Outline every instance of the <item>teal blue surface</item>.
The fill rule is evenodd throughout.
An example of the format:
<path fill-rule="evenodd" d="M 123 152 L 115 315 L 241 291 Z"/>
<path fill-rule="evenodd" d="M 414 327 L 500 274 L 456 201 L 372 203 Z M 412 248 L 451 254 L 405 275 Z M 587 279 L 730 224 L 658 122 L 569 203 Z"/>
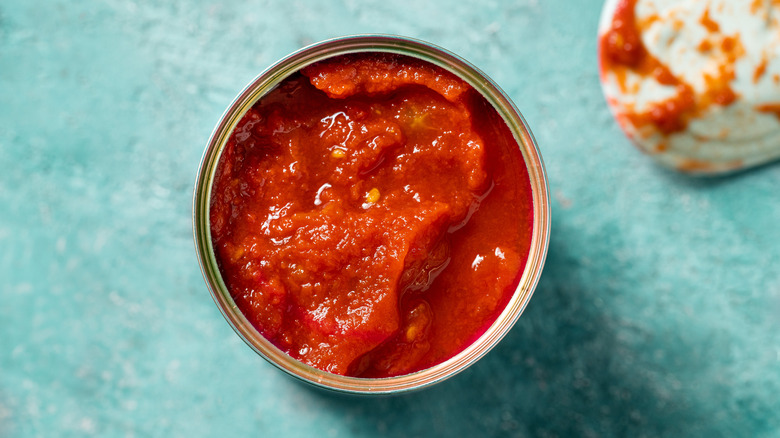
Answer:
<path fill-rule="evenodd" d="M 0 378 L 0 436 L 475 436 L 566 437 L 571 436 L 780 437 L 780 163 L 726 178 L 694 179 L 659 168 L 630 145 L 610 116 L 600 92 L 595 55 L 599 0 L 528 0 L 479 2 L 352 0 L 326 2 L 282 1 L 4 1 L 0 1 Z M 427 40 L 464 56 L 498 82 L 522 110 L 537 137 L 547 166 L 552 197 L 553 231 L 546 269 L 527 311 L 504 341 L 476 365 L 445 383 L 420 392 L 389 398 L 345 398 L 309 388 L 282 374 L 247 348 L 218 313 L 199 272 L 191 235 L 191 194 L 200 158 L 212 128 L 235 95 L 260 71 L 295 49 L 324 38 L 363 32 L 395 33 Z"/>

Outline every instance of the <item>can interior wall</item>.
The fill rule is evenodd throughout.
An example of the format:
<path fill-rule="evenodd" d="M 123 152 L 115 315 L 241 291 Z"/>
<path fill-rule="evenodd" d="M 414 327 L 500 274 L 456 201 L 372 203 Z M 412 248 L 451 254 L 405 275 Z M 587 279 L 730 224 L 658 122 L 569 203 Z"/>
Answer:
<path fill-rule="evenodd" d="M 537 144 L 527 124 L 513 103 L 495 83 L 471 64 L 446 50 L 418 40 L 390 35 L 358 35 L 332 39 L 306 47 L 290 55 L 263 72 L 242 91 L 228 108 L 213 131 L 201 161 L 193 197 L 193 228 L 196 247 L 202 272 L 215 302 L 224 316 L 239 336 L 253 349 L 272 364 L 293 376 L 316 386 L 341 392 L 363 394 L 383 394 L 403 392 L 428 386 L 441 381 L 463 370 L 483 356 L 502 339 L 519 317 L 528 303 L 539 280 L 548 248 L 550 231 L 550 208 L 546 173 Z M 518 286 L 506 307 L 489 329 L 475 342 L 453 357 L 433 367 L 410 374 L 386 378 L 358 378 L 332 374 L 304 364 L 294 359 L 273 345 L 256 330 L 236 306 L 221 276 L 215 256 L 210 230 L 209 213 L 211 190 L 216 167 L 230 134 L 244 115 L 256 102 L 290 75 L 308 65 L 331 57 L 360 52 L 378 52 L 400 54 L 420 59 L 442 67 L 463 79 L 484 96 L 502 117 L 514 136 L 525 160 L 532 189 L 534 223 L 529 257 Z"/>

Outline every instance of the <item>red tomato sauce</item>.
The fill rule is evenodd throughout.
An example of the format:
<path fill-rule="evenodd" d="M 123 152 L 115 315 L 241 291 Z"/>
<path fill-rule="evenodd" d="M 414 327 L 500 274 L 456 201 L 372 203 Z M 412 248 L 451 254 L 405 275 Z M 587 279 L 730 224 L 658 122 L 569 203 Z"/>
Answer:
<path fill-rule="evenodd" d="M 508 127 L 483 97 L 459 78 L 431 64 L 399 55 L 360 54 L 331 58 L 294 73 L 252 107 L 231 134 L 217 168 L 212 192 L 210 216 L 213 244 L 222 275 L 238 307 L 261 334 L 295 359 L 328 372 L 361 377 L 388 377 L 417 371 L 445 361 L 475 341 L 497 318 L 513 294 L 526 263 L 530 245 L 533 218 L 531 188 L 523 157 Z"/>

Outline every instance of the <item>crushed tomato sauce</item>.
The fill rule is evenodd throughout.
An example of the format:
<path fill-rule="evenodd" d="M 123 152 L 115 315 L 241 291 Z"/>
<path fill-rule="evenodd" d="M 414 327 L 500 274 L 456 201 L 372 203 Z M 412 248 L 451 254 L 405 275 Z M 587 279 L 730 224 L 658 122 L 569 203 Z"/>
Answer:
<path fill-rule="evenodd" d="M 530 182 L 522 155 L 508 127 L 484 98 L 461 79 L 431 64 L 405 56 L 384 54 L 355 54 L 332 58 L 310 66 L 284 80 L 247 112 L 230 136 L 216 170 L 210 208 L 212 240 L 222 276 L 240 310 L 264 337 L 294 358 L 330 373 L 363 377 L 386 377 L 414 372 L 447 360 L 477 339 L 492 324 L 511 298 L 526 264 L 531 239 L 533 214 Z"/>

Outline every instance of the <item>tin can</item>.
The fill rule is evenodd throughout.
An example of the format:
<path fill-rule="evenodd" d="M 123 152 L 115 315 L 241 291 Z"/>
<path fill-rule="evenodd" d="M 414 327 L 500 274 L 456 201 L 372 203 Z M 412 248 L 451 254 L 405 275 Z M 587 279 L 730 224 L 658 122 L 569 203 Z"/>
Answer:
<path fill-rule="evenodd" d="M 195 243 L 201 270 L 216 305 L 239 336 L 254 350 L 269 362 L 292 376 L 319 387 L 340 392 L 360 394 L 392 394 L 426 387 L 442 381 L 460 372 L 481 358 L 506 335 L 528 304 L 541 274 L 548 247 L 550 232 L 550 208 L 546 173 L 537 144 L 527 124 L 515 106 L 502 90 L 483 73 L 463 59 L 441 48 L 419 40 L 389 35 L 358 35 L 333 39 L 311 45 L 290 55 L 263 72 L 244 89 L 227 109 L 212 133 L 201 162 L 194 191 L 193 206 L 193 223 Z M 455 356 L 435 366 L 409 374 L 385 378 L 360 378 L 332 374 L 309 366 L 286 354 L 261 335 L 251 324 L 236 305 L 220 273 L 212 242 L 209 219 L 210 198 L 216 168 L 223 150 L 233 130 L 244 115 L 255 103 L 290 75 L 313 63 L 335 56 L 366 52 L 399 54 L 419 59 L 436 65 L 458 76 L 480 93 L 496 110 L 510 129 L 525 160 L 532 190 L 533 208 L 533 229 L 529 256 L 518 286 L 503 311 L 482 336 Z"/>

